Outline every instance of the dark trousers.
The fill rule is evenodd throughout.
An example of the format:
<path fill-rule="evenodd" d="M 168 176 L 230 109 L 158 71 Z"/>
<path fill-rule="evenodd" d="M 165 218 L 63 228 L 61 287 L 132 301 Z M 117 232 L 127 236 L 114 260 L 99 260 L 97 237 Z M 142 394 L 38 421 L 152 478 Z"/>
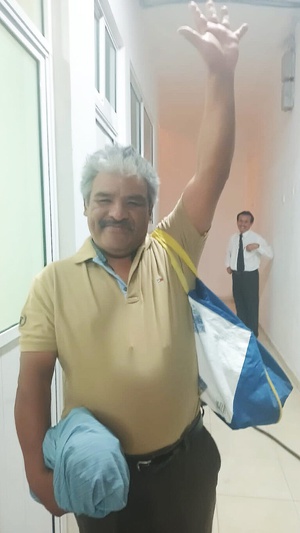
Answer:
<path fill-rule="evenodd" d="M 244 323 L 248 328 L 252 330 L 257 338 L 258 334 L 259 297 L 259 276 L 258 269 L 254 271 L 247 271 L 241 272 L 233 271 L 232 275 L 233 291 L 233 295 L 235 303 L 237 315 Z"/>
<path fill-rule="evenodd" d="M 201 417 L 175 448 L 169 447 L 161 452 L 144 456 L 127 456 L 130 473 L 130 487 L 128 501 L 126 508 L 118 512 L 112 513 L 101 519 L 95 519 L 83 516 L 75 516 L 81 533 L 211 533 L 216 497 L 216 489 L 218 474 L 220 467 L 220 456 L 216 445 L 210 434 L 203 426 Z M 146 464 L 153 457 L 153 462 Z M 167 453 L 170 448 L 172 453 Z"/>

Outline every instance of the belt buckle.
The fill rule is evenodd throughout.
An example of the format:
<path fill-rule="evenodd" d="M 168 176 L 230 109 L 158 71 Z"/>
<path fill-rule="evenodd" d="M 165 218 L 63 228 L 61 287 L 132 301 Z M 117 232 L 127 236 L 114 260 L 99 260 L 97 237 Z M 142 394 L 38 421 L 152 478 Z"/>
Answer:
<path fill-rule="evenodd" d="M 146 468 L 150 466 L 152 462 L 151 458 L 150 460 L 144 461 L 138 461 L 136 467 L 137 465 L 137 469 L 140 473 L 141 469 L 141 468 L 146 467 Z"/>

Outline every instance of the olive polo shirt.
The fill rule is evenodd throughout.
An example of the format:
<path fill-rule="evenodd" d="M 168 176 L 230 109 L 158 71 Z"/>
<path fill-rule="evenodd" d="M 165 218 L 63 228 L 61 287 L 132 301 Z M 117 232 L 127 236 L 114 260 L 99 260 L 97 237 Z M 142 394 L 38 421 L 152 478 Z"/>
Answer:
<path fill-rule="evenodd" d="M 35 279 L 22 313 L 23 317 L 20 340 L 21 350 L 35 352 L 57 352 L 64 374 L 64 416 L 74 407 L 83 406 L 87 408 L 119 438 L 126 453 L 135 454 L 146 453 L 168 445 L 177 440 L 185 428 L 194 419 L 199 407 L 198 376 L 192 319 L 188 300 L 168 259 L 166 252 L 156 240 L 147 234 L 144 244 L 138 249 L 133 261 L 125 294 L 114 277 L 101 266 L 92 260 L 97 256 L 90 238 L 74 256 L 48 265 Z M 194 262 L 198 262 L 205 240 L 190 223 L 180 200 L 173 212 L 160 223 L 159 227 L 170 234 L 183 246 Z M 192 289 L 195 277 L 182 265 Z"/>

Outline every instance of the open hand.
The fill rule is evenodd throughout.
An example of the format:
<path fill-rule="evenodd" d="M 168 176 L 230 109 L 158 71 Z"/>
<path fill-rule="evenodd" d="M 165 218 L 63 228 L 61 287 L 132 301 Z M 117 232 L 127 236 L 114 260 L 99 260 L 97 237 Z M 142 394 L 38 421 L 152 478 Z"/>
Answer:
<path fill-rule="evenodd" d="M 239 42 L 248 29 L 247 24 L 243 24 L 235 31 L 231 30 L 230 26 L 228 10 L 224 5 L 221 9 L 221 17 L 218 17 L 215 5 L 212 0 L 208 0 L 205 6 L 205 16 L 195 2 L 190 2 L 190 8 L 194 16 L 196 31 L 188 26 L 182 26 L 177 31 L 184 36 L 200 53 L 210 71 L 216 73 L 224 71 L 233 72 L 237 63 L 239 50 Z"/>

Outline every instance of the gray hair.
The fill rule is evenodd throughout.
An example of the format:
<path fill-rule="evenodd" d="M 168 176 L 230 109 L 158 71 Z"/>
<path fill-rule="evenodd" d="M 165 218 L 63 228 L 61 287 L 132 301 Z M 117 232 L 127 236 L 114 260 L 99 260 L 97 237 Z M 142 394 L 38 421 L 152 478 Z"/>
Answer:
<path fill-rule="evenodd" d="M 117 173 L 126 177 L 135 176 L 146 181 L 148 189 L 149 204 L 153 207 L 157 197 L 159 185 L 159 178 L 151 164 L 136 151 L 134 147 L 130 146 L 123 146 L 116 144 L 114 145 L 107 145 L 102 149 L 88 156 L 85 164 L 83 168 L 80 189 L 85 201 L 89 202 L 93 182 L 96 176 L 100 173 Z"/>

